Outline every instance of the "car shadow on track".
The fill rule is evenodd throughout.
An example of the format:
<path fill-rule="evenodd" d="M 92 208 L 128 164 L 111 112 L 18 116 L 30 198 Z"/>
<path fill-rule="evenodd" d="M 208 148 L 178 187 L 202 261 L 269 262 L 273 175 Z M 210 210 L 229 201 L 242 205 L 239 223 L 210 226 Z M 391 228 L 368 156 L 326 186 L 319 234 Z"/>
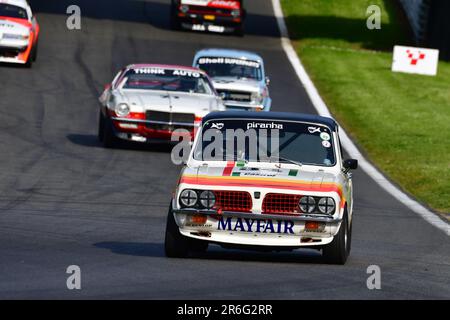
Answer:
<path fill-rule="evenodd" d="M 116 149 L 120 150 L 143 151 L 147 151 L 165 153 L 171 153 L 173 146 L 169 143 L 151 143 L 145 144 L 139 143 L 135 143 L 124 141 L 118 141 L 116 146 L 112 150 Z M 102 144 L 98 139 L 96 135 L 82 134 L 68 134 L 66 137 L 71 143 L 85 147 L 96 148 L 103 148 Z"/>
<path fill-rule="evenodd" d="M 198 254 L 192 257 L 196 258 L 212 260 L 234 261 L 259 262 L 288 263 L 321 264 L 323 261 L 321 254 L 315 250 L 297 250 L 290 252 L 262 252 L 246 250 L 230 250 L 223 249 L 218 246 L 210 246 L 207 252 L 202 254 Z"/>
<path fill-rule="evenodd" d="M 147 243 L 125 242 L 102 242 L 98 243 L 94 243 L 94 247 L 110 250 L 113 253 L 122 255 L 126 255 L 146 257 L 165 257 L 164 250 L 164 245 L 159 243 Z"/>
<path fill-rule="evenodd" d="M 309 249 L 297 250 L 290 252 L 263 252 L 244 250 L 225 250 L 217 246 L 211 245 L 206 253 L 200 253 L 192 254 L 188 259 L 197 259 L 229 261 L 261 262 L 284 263 L 324 264 L 321 254 L 318 251 Z M 113 253 L 123 255 L 127 255 L 145 257 L 151 257 L 162 258 L 166 257 L 164 251 L 164 243 L 147 243 L 125 242 L 101 242 L 93 244 L 95 247 L 109 250 Z"/>

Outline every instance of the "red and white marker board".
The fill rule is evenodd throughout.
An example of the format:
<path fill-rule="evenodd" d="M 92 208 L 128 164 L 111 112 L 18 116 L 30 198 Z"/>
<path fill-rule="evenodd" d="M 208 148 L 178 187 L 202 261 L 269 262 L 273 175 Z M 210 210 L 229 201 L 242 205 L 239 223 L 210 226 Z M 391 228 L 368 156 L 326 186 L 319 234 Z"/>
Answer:
<path fill-rule="evenodd" d="M 413 47 L 399 46 L 395 46 L 394 49 L 392 69 L 393 72 L 401 72 L 418 74 L 435 76 L 437 74 L 439 55 L 439 50 Z"/>

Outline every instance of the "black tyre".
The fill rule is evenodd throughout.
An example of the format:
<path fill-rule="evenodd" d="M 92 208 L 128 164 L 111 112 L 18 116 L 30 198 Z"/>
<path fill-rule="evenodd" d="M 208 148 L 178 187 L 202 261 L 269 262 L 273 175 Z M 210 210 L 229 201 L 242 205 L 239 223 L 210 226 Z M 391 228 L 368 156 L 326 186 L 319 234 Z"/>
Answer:
<path fill-rule="evenodd" d="M 181 30 L 181 24 L 177 16 L 177 11 L 176 4 L 173 2 L 172 2 L 170 14 L 170 26 L 172 30 L 177 31 Z"/>
<path fill-rule="evenodd" d="M 174 216 L 172 210 L 171 205 L 168 214 L 166 226 L 165 243 L 165 253 L 167 257 L 174 258 L 182 258 L 187 257 L 189 253 L 189 249 L 188 238 L 184 237 L 179 231 L 178 225 L 176 224 Z"/>
<path fill-rule="evenodd" d="M 25 62 L 24 67 L 27 68 L 31 68 L 33 63 L 34 48 L 32 48 L 27 61 Z"/>
<path fill-rule="evenodd" d="M 103 137 L 102 141 L 105 148 L 114 148 L 117 142 L 117 139 L 114 133 L 112 126 L 113 126 L 112 122 L 108 119 L 103 117 L 103 122 L 104 120 L 103 127 Z"/>
<path fill-rule="evenodd" d="M 177 18 L 173 17 L 171 19 L 171 29 L 174 31 L 180 31 L 181 29 L 181 24 Z"/>
<path fill-rule="evenodd" d="M 187 257 L 191 253 L 198 253 L 205 252 L 208 247 L 208 242 L 194 239 L 188 238 L 182 235 L 179 230 L 178 226 L 176 223 L 171 206 L 168 213 L 166 228 L 165 241 L 165 253 L 167 257 L 174 258 L 183 258 Z"/>
<path fill-rule="evenodd" d="M 245 32 L 244 31 L 244 26 L 242 25 L 240 25 L 236 27 L 234 31 L 234 34 L 239 37 L 243 37 Z"/>
<path fill-rule="evenodd" d="M 105 120 L 103 115 L 101 111 L 100 110 L 99 114 L 98 135 L 98 138 L 100 142 L 103 142 L 104 138 L 104 132 Z"/>
<path fill-rule="evenodd" d="M 323 257 L 326 262 L 330 264 L 334 264 L 343 265 L 345 264 L 349 255 L 351 246 L 351 231 L 352 229 L 348 219 L 347 213 L 345 213 L 339 231 L 336 235 L 331 243 L 323 247 L 322 252 Z"/>
<path fill-rule="evenodd" d="M 37 61 L 38 51 L 38 47 L 39 41 L 36 41 L 36 43 L 33 49 L 32 58 L 33 62 L 36 62 Z"/>

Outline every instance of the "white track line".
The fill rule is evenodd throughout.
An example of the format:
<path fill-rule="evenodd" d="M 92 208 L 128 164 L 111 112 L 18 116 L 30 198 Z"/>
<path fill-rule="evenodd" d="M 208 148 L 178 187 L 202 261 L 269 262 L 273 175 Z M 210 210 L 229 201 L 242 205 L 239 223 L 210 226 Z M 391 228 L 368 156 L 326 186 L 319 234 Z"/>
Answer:
<path fill-rule="evenodd" d="M 352 158 L 358 159 L 360 167 L 379 185 L 385 190 L 399 200 L 400 202 L 419 215 L 428 222 L 437 228 L 443 231 L 450 237 L 450 225 L 444 221 L 437 215 L 416 201 L 411 198 L 388 180 L 363 156 L 342 127 L 340 131 L 341 141 L 343 146 Z M 305 89 L 319 115 L 328 117 L 332 116 L 327 106 L 319 94 L 316 88 L 303 66 L 296 52 L 291 43 L 281 7 L 280 0 L 272 0 L 274 12 L 281 35 L 282 47 Z"/>

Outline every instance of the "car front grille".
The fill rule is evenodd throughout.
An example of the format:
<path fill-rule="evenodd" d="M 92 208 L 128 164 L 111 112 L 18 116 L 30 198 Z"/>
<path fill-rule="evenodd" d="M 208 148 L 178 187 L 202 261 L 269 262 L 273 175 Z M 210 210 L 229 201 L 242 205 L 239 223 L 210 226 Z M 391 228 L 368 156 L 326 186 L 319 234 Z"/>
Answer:
<path fill-rule="evenodd" d="M 250 193 L 242 191 L 214 191 L 216 198 L 216 208 L 219 210 L 226 211 L 247 212 L 251 212 L 252 206 L 252 199 Z"/>
<path fill-rule="evenodd" d="M 192 13 L 203 14 L 207 14 L 220 15 L 227 16 L 231 15 L 231 10 L 227 9 L 217 8 L 208 7 L 204 6 L 200 6 L 190 5 L 189 8 L 189 12 Z"/>
<path fill-rule="evenodd" d="M 300 195 L 270 193 L 266 195 L 263 201 L 262 210 L 262 214 L 300 214 L 301 212 L 299 208 L 299 201 L 301 197 Z"/>
<path fill-rule="evenodd" d="M 251 102 L 252 100 L 252 94 L 248 92 L 232 91 L 218 90 L 219 94 L 223 95 L 225 101 L 247 102 Z"/>
<path fill-rule="evenodd" d="M 171 114 L 166 112 L 151 111 L 147 111 L 146 114 L 146 120 L 152 121 L 165 122 L 169 123 L 171 118 Z"/>
<path fill-rule="evenodd" d="M 7 58 L 13 58 L 17 56 L 18 56 L 21 51 L 21 50 L 14 48 L 0 48 L 0 56 Z"/>
<path fill-rule="evenodd" d="M 146 124 L 147 127 L 158 130 L 173 130 L 181 128 L 184 128 L 189 130 L 193 130 L 193 126 L 195 119 L 195 114 L 179 113 L 173 113 L 154 111 L 146 111 L 146 120 L 149 121 L 164 122 L 162 123 L 152 123 L 150 122 Z"/>

